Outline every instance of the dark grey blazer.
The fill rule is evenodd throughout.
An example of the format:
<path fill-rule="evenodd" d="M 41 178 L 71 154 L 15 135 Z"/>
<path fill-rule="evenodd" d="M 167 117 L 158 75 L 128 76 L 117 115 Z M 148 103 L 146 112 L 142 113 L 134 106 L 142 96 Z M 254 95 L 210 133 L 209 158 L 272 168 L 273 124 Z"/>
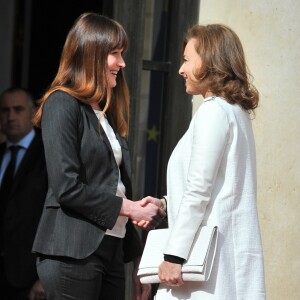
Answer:
<path fill-rule="evenodd" d="M 1 208 L 1 231 L 1 242 L 3 246 L 3 262 L 5 266 L 5 273 L 8 281 L 12 286 L 20 288 L 30 288 L 38 278 L 36 268 L 36 256 L 31 251 L 31 249 L 42 211 L 47 191 L 47 176 L 42 139 L 39 130 L 36 130 L 36 134 L 25 154 L 15 176 L 10 196 L 9 197 L 7 206 L 5 211 Z M 6 142 L 0 145 L 0 163 L 2 160 L 6 146 Z"/>
<path fill-rule="evenodd" d="M 117 219 L 122 203 L 122 198 L 116 196 L 119 172 L 110 143 L 94 112 L 91 107 L 80 102 L 65 92 L 58 91 L 53 93 L 45 103 L 42 118 L 42 131 L 48 175 L 48 191 L 43 212 L 33 246 L 33 251 L 39 253 L 47 255 L 66 256 L 76 258 L 84 258 L 90 255 L 97 249 L 103 238 L 106 229 L 112 229 Z M 122 148 L 123 161 L 120 169 L 123 182 L 126 188 L 127 197 L 131 198 L 130 159 L 126 140 L 115 133 Z M 141 244 L 133 226 L 129 223 L 128 233 L 131 237 L 132 248 L 140 255 L 141 251 Z"/>

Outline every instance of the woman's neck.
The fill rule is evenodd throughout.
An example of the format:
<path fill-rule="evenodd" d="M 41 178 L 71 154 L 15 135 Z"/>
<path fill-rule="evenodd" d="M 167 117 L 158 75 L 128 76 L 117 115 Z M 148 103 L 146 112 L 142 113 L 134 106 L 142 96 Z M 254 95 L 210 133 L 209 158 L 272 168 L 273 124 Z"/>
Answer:
<path fill-rule="evenodd" d="M 204 96 L 204 98 L 209 98 L 207 97 L 215 96 L 215 94 L 209 91 L 207 91 Z"/>
<path fill-rule="evenodd" d="M 91 106 L 94 110 L 100 110 L 100 107 L 98 103 L 92 103 Z"/>

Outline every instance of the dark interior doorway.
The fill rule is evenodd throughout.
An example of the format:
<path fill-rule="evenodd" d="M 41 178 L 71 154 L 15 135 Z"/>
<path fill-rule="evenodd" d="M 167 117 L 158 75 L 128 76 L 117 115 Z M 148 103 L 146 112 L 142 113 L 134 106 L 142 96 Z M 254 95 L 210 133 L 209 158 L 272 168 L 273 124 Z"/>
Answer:
<path fill-rule="evenodd" d="M 57 71 L 61 52 L 67 33 L 77 17 L 84 12 L 91 11 L 107 15 L 112 17 L 112 1 L 104 1 L 90 0 L 80 1 L 66 0 L 62 1 L 58 0 L 47 1 L 31 0 L 32 1 L 16 0 L 16 17 L 14 46 L 13 85 L 26 86 L 33 94 L 36 98 L 40 98 L 43 93 L 51 83 Z"/>

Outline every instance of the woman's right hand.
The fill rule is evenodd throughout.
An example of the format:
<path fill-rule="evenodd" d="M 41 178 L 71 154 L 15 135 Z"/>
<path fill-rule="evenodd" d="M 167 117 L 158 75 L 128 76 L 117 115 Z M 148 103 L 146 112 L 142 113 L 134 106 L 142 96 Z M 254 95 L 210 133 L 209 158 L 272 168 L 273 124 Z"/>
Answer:
<path fill-rule="evenodd" d="M 142 228 L 150 230 L 151 229 L 155 228 L 162 220 L 166 215 L 165 209 L 163 209 L 164 206 L 161 199 L 156 198 L 154 197 L 148 196 L 139 201 L 138 202 L 142 208 L 150 204 L 153 204 L 163 210 L 165 214 L 164 213 L 164 217 L 160 219 L 159 223 L 155 226 L 154 227 L 152 226 L 151 228 L 151 224 L 145 220 L 144 219 L 139 221 L 135 220 L 133 220 L 133 224 L 134 224 Z"/>
<path fill-rule="evenodd" d="M 162 203 L 161 199 L 156 198 L 151 196 L 146 196 L 148 197 L 144 197 L 140 202 L 140 205 L 144 207 L 146 205 L 149 203 L 151 203 L 161 208 L 162 208 Z"/>
<path fill-rule="evenodd" d="M 135 224 L 145 229 L 150 230 L 154 228 L 159 225 L 166 215 L 165 211 L 160 207 L 150 201 L 151 202 L 145 203 L 141 200 L 137 201 L 133 201 L 123 198 L 123 204 L 121 208 L 120 215 L 126 216 L 130 218 L 133 222 Z"/>

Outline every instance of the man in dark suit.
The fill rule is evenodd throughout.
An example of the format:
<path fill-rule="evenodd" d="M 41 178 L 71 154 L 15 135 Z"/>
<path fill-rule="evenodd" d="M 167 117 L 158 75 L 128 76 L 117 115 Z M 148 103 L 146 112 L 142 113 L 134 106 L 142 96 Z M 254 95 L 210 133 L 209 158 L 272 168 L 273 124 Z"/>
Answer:
<path fill-rule="evenodd" d="M 0 230 L 1 235 L 0 246 L 0 298 L 12 300 L 39 299 L 44 299 L 44 290 L 39 280 L 36 269 L 36 256 L 31 252 L 33 241 L 41 214 L 47 190 L 47 176 L 43 145 L 40 132 L 34 128 L 31 121 L 34 111 L 34 100 L 26 90 L 19 88 L 11 88 L 0 94 L 0 126 L 7 139 L 4 143 L 0 144 L 0 201 L 1 209 Z"/>

